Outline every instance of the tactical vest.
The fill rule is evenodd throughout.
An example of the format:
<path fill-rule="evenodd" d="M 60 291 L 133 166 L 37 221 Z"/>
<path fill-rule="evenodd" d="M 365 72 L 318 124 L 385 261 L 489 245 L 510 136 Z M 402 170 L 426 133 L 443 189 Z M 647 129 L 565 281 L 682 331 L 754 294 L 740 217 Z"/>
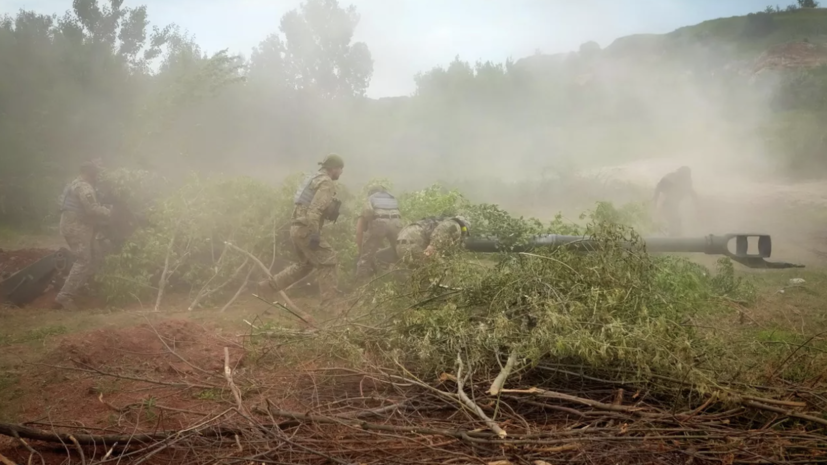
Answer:
<path fill-rule="evenodd" d="M 398 201 L 389 193 L 380 191 L 373 194 L 368 197 L 370 204 L 374 210 L 384 211 L 391 210 L 398 210 Z"/>
<path fill-rule="evenodd" d="M 62 196 L 60 211 L 82 211 L 83 207 L 79 199 L 76 194 L 72 188 L 74 181 L 65 187 Z"/>
<path fill-rule="evenodd" d="M 311 187 L 311 182 L 317 177 L 322 174 L 317 173 L 309 175 L 300 185 L 294 195 L 294 204 L 307 206 L 311 204 L 316 192 L 315 188 Z"/>

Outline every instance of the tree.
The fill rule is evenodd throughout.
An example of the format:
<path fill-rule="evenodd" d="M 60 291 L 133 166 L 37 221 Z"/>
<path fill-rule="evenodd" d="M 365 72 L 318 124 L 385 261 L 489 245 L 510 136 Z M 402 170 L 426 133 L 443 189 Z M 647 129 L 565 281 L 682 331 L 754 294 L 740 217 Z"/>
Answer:
<path fill-rule="evenodd" d="M 0 63 L 4 63 L 0 89 L 0 194 L 6 201 L 6 208 L 0 207 L 0 220 L 41 221 L 54 209 L 54 185 L 65 181 L 66 173 L 74 173 L 80 161 L 95 154 L 107 158 L 120 150 L 124 131 L 130 124 L 139 91 L 133 78 L 144 76 L 166 42 L 165 30 L 156 28 L 150 34 L 145 7 L 122 8 L 123 0 L 110 0 L 102 6 L 97 0 L 74 0 L 71 10 L 60 17 L 24 11 L 0 21 Z"/>
<path fill-rule="evenodd" d="M 815 0 L 798 0 L 798 6 L 801 8 L 818 8 L 819 6 L 819 2 Z"/>
<path fill-rule="evenodd" d="M 300 7 L 285 14 L 280 21 L 280 30 L 284 37 L 284 44 L 270 37 L 260 48 L 269 51 L 267 55 L 274 62 L 276 53 L 281 55 L 287 72 L 286 79 L 290 86 L 299 90 L 311 91 L 325 98 L 348 96 L 364 96 L 373 73 L 373 61 L 367 45 L 361 42 L 352 43 L 353 34 L 360 18 L 353 6 L 345 8 L 340 7 L 337 0 L 306 0 Z M 263 58 L 260 51 L 258 58 Z"/>

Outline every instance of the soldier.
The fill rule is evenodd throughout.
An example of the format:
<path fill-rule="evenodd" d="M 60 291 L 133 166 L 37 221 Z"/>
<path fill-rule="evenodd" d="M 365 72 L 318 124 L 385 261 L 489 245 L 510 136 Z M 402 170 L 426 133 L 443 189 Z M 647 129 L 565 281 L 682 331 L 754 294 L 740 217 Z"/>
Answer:
<path fill-rule="evenodd" d="M 425 259 L 447 251 L 451 248 L 460 245 L 463 238 L 468 236 L 469 223 L 463 216 L 444 216 L 442 217 L 431 217 L 420 220 L 407 226 L 399 233 L 396 246 L 397 257 L 408 266 L 422 263 Z"/>
<path fill-rule="evenodd" d="M 357 221 L 356 232 L 356 240 L 358 248 L 357 279 L 363 279 L 378 271 L 380 266 L 376 259 L 376 254 L 387 239 L 390 247 L 395 248 L 397 237 L 402 229 L 402 222 L 397 200 L 390 194 L 384 186 L 377 185 L 371 187 L 368 191 L 368 197 L 361 214 Z"/>
<path fill-rule="evenodd" d="M 319 284 L 323 305 L 336 297 L 337 292 L 337 254 L 328 243 L 321 238 L 321 231 L 325 221 L 334 221 L 338 218 L 340 202 L 336 197 L 336 186 L 334 182 L 341 176 L 344 165 L 343 158 L 332 153 L 324 159 L 318 172 L 307 177 L 300 185 L 295 194 L 290 234 L 298 261 L 282 271 L 272 278 L 270 285 L 275 291 L 281 291 L 306 276 L 313 270 L 317 270 L 317 279 Z"/>
<path fill-rule="evenodd" d="M 656 187 L 654 195 L 654 201 L 656 209 L 667 221 L 668 233 L 671 237 L 682 235 L 681 204 L 687 196 L 691 197 L 696 210 L 698 207 L 697 200 L 697 196 L 693 188 L 691 176 L 691 171 L 689 167 L 683 166 L 677 170 L 664 176 L 659 182 Z"/>
<path fill-rule="evenodd" d="M 69 310 L 77 309 L 73 299 L 81 288 L 94 274 L 96 265 L 102 257 L 95 242 L 96 232 L 96 227 L 110 218 L 111 213 L 109 209 L 99 204 L 96 194 L 95 187 L 99 171 L 99 166 L 91 162 L 86 162 L 81 167 L 81 174 L 64 189 L 61 201 L 61 209 L 60 232 L 76 259 L 62 288 L 55 299 L 56 303 Z"/>

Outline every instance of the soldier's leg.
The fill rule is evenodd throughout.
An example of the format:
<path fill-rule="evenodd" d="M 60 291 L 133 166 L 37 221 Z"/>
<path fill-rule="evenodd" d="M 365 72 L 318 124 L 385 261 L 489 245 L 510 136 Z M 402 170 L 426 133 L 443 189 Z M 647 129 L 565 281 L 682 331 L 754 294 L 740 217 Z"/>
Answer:
<path fill-rule="evenodd" d="M 312 271 L 313 266 L 305 252 L 308 247 L 305 242 L 309 242 L 306 229 L 294 226 L 290 231 L 291 240 L 293 244 L 294 252 L 297 261 L 292 264 L 274 276 L 270 281 L 270 287 L 277 291 L 283 290 L 299 280 L 307 276 Z"/>
<path fill-rule="evenodd" d="M 337 297 L 339 293 L 338 288 L 338 261 L 336 252 L 327 241 L 321 239 L 318 248 L 311 249 L 308 242 L 302 244 L 303 252 L 307 257 L 313 268 L 315 268 L 317 273 L 317 281 L 319 286 L 321 297 L 323 302 Z"/>
<path fill-rule="evenodd" d="M 73 298 L 76 297 L 80 289 L 87 281 L 93 273 L 92 256 L 92 232 L 83 228 L 78 228 L 65 232 L 65 237 L 68 245 L 75 259 L 74 263 L 64 284 L 57 296 L 55 300 L 66 308 L 74 307 Z"/>
<path fill-rule="evenodd" d="M 364 279 L 373 274 L 377 271 L 376 254 L 381 248 L 385 229 L 383 224 L 381 224 L 381 220 L 374 220 L 366 232 L 362 246 L 362 254 L 359 259 L 357 266 L 357 279 Z"/>
<path fill-rule="evenodd" d="M 400 233 L 403 228 L 402 220 L 397 219 L 389 221 L 383 232 L 384 236 L 383 239 L 387 240 L 390 248 L 396 250 L 397 242 Z M 391 263 L 385 262 L 386 261 L 375 260 L 376 267 L 377 271 L 387 271 L 390 267 Z"/>
<path fill-rule="evenodd" d="M 306 260 L 299 263 L 294 263 L 289 266 L 274 276 L 271 282 L 271 286 L 275 291 L 280 291 L 285 289 L 306 276 L 313 270 L 313 266 Z"/>

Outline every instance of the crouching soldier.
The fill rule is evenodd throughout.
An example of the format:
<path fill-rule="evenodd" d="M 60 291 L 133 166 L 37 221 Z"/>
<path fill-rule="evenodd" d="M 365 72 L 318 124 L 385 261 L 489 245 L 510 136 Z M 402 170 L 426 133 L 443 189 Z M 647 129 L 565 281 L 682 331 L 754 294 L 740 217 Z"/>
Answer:
<path fill-rule="evenodd" d="M 463 216 L 450 216 L 446 217 L 431 217 L 423 219 L 409 225 L 402 229 L 397 238 L 396 251 L 398 259 L 403 263 L 409 266 L 422 263 L 428 258 L 444 253 L 462 245 L 462 240 L 469 235 L 469 223 Z"/>
<path fill-rule="evenodd" d="M 668 235 L 672 237 L 680 236 L 683 233 L 681 208 L 683 201 L 687 198 L 691 198 L 696 212 L 698 209 L 698 202 L 697 195 L 693 187 L 691 172 L 689 167 L 684 166 L 673 172 L 667 174 L 660 180 L 656 187 L 653 200 L 654 201 L 656 210 L 660 216 L 667 221 Z"/>
<path fill-rule="evenodd" d="M 387 241 L 389 247 L 395 248 L 398 236 L 402 228 L 401 214 L 397 200 L 382 185 L 375 185 L 368 190 L 368 197 L 360 216 L 357 221 L 356 232 L 356 241 L 358 248 L 357 279 L 362 280 L 372 275 L 384 267 L 376 258 L 377 253 Z"/>

